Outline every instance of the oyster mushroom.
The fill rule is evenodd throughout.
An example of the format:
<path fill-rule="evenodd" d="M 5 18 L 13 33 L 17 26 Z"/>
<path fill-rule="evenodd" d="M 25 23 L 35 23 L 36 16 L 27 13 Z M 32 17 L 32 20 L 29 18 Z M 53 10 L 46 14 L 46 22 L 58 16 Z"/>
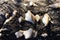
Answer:
<path fill-rule="evenodd" d="M 42 19 L 43 24 L 46 26 L 47 26 L 50 20 L 51 20 L 48 14 L 44 14 L 44 17 Z"/>
<path fill-rule="evenodd" d="M 34 24 L 35 19 L 33 14 L 32 14 L 30 10 L 28 10 L 28 11 L 25 15 L 25 20 L 33 23 Z"/>

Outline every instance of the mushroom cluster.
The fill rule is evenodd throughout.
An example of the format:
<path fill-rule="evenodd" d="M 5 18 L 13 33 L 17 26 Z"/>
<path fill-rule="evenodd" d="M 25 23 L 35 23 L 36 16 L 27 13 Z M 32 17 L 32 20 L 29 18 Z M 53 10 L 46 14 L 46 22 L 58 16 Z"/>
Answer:
<path fill-rule="evenodd" d="M 25 39 L 30 40 L 52 40 L 59 39 L 60 37 L 60 1 L 58 0 L 0 0 L 0 40 L 27 40 Z"/>

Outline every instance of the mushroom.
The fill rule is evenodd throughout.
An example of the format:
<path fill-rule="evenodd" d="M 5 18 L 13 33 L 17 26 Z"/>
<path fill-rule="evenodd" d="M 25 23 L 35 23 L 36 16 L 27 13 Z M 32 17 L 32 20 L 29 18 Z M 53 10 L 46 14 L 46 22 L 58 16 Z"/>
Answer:
<path fill-rule="evenodd" d="M 41 36 L 44 37 L 48 36 L 48 34 L 46 33 L 42 33 Z"/>
<path fill-rule="evenodd" d="M 9 17 L 9 13 L 6 13 L 5 16 L 7 19 Z"/>
<path fill-rule="evenodd" d="M 14 10 L 13 13 L 12 17 L 13 15 L 14 17 L 17 13 L 17 10 Z"/>
<path fill-rule="evenodd" d="M 47 26 L 50 20 L 51 20 L 48 14 L 44 14 L 44 17 L 42 19 L 43 24 L 46 26 Z"/>
<path fill-rule="evenodd" d="M 18 19 L 19 23 L 20 23 L 24 20 L 25 20 L 21 15 Z"/>
<path fill-rule="evenodd" d="M 23 36 L 23 32 L 19 31 L 17 32 L 15 32 L 16 37 L 18 38 Z"/>
<path fill-rule="evenodd" d="M 35 20 L 38 22 L 40 20 L 40 16 L 38 15 L 39 14 L 35 15 Z"/>
<path fill-rule="evenodd" d="M 28 10 L 28 11 L 25 15 L 25 20 L 33 23 L 34 24 L 35 19 L 33 14 L 32 14 L 30 10 Z"/>
<path fill-rule="evenodd" d="M 23 33 L 25 37 L 25 39 L 27 39 L 31 38 L 33 32 L 33 28 L 32 30 L 31 28 L 27 30 L 23 32 Z"/>
<path fill-rule="evenodd" d="M 31 1 L 29 2 L 29 6 L 38 6 L 38 5 Z"/>

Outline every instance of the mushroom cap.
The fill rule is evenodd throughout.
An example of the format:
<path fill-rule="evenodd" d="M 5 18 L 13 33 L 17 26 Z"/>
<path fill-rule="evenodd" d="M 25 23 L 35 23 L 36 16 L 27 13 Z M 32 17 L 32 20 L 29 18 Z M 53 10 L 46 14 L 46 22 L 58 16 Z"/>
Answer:
<path fill-rule="evenodd" d="M 40 20 L 40 16 L 38 15 L 39 14 L 35 15 L 35 20 L 38 22 Z"/>
<path fill-rule="evenodd" d="M 33 16 L 30 10 L 28 10 L 28 11 L 25 15 L 25 20 L 30 22 L 34 23 L 32 17 Z"/>
<path fill-rule="evenodd" d="M 23 33 L 19 31 L 15 33 L 16 37 L 18 38 L 23 36 Z"/>
<path fill-rule="evenodd" d="M 42 22 L 43 22 L 45 26 L 47 26 L 50 20 L 50 18 L 48 14 L 44 14 L 44 16 L 42 20 Z"/>
<path fill-rule="evenodd" d="M 25 37 L 25 39 L 31 38 L 33 32 L 33 28 L 32 30 L 31 28 L 27 30 L 23 32 L 23 33 Z"/>

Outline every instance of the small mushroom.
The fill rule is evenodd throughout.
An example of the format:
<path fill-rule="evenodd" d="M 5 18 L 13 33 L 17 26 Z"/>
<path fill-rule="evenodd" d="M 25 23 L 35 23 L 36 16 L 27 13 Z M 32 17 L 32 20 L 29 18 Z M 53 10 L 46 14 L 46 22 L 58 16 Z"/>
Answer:
<path fill-rule="evenodd" d="M 48 36 L 48 34 L 46 33 L 42 33 L 41 36 L 44 37 Z"/>
<path fill-rule="evenodd" d="M 25 3 L 22 5 L 29 6 L 38 6 L 38 5 L 31 1 L 28 2 L 30 3 Z"/>
<path fill-rule="evenodd" d="M 38 22 L 40 20 L 40 16 L 38 15 L 39 14 L 35 15 L 35 20 Z"/>
<path fill-rule="evenodd" d="M 13 13 L 12 17 L 13 15 L 14 17 L 17 13 L 17 10 L 14 10 Z"/>
<path fill-rule="evenodd" d="M 25 39 L 27 39 L 31 38 L 33 31 L 33 29 L 31 28 L 27 30 L 23 32 L 23 33 L 25 37 Z"/>
<path fill-rule="evenodd" d="M 25 20 L 33 23 L 34 24 L 35 19 L 33 14 L 32 14 L 30 10 L 28 10 L 28 11 L 25 15 Z"/>
<path fill-rule="evenodd" d="M 22 16 L 18 18 L 19 23 L 21 23 L 24 19 Z"/>
<path fill-rule="evenodd" d="M 9 17 L 9 13 L 6 13 L 5 16 L 7 19 Z"/>
<path fill-rule="evenodd" d="M 38 5 L 31 1 L 29 2 L 29 6 L 38 6 Z"/>
<path fill-rule="evenodd" d="M 43 24 L 46 26 L 47 26 L 50 20 L 51 20 L 48 14 L 44 14 L 44 17 L 42 19 Z"/>
<path fill-rule="evenodd" d="M 16 37 L 18 38 L 23 36 L 23 32 L 19 31 L 17 32 L 15 32 Z"/>

